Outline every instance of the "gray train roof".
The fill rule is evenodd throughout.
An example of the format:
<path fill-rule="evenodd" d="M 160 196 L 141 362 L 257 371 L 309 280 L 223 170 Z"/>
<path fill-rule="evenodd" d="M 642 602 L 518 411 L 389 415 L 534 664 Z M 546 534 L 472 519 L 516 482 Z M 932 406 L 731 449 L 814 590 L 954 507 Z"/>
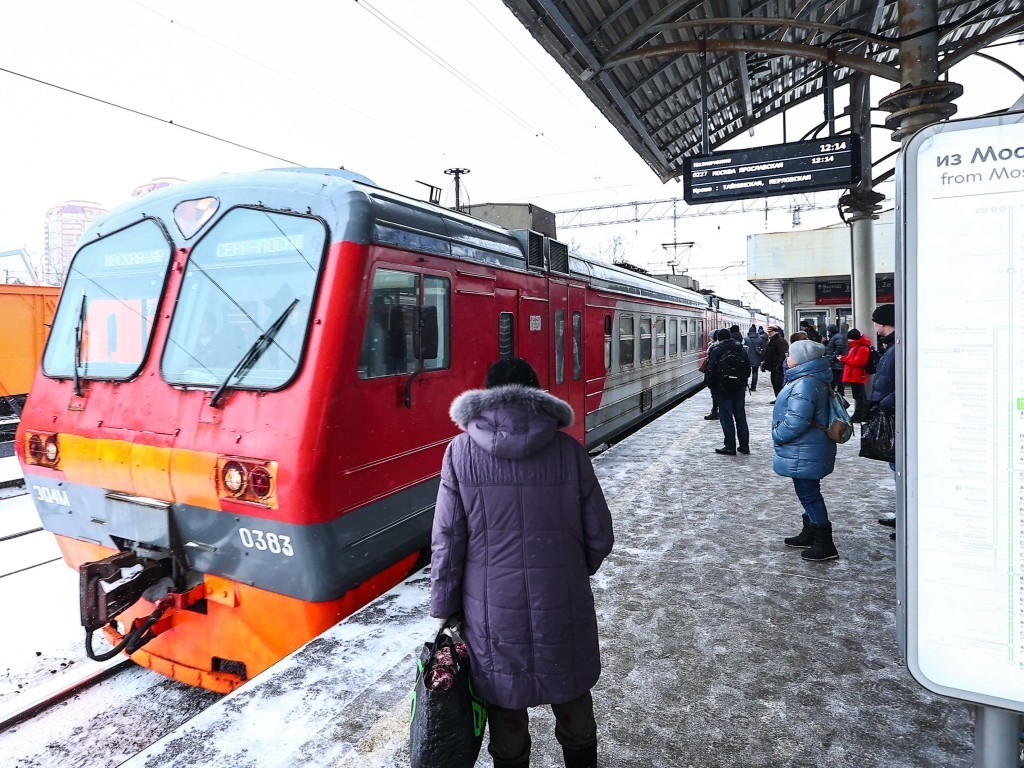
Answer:
<path fill-rule="evenodd" d="M 891 0 L 545 0 L 503 0 L 508 7 L 664 182 L 682 174 L 684 157 L 700 153 L 702 133 L 701 76 L 707 71 L 709 146 L 715 148 L 784 110 L 825 92 L 824 65 L 832 59 L 834 87 L 850 82 L 858 70 L 892 81 L 892 92 L 899 88 L 898 2 Z M 940 74 L 990 43 L 1024 28 L 1021 0 L 937 0 Z"/>
<path fill-rule="evenodd" d="M 180 201 L 214 196 L 220 201 L 219 214 L 235 206 L 263 206 L 274 210 L 316 214 L 325 219 L 334 232 L 334 238 L 362 244 L 379 243 L 409 250 L 524 271 L 529 269 L 522 244 L 512 232 L 480 219 L 376 187 L 369 178 L 346 170 L 330 169 L 288 168 L 233 174 L 166 187 L 137 198 L 93 221 L 81 240 L 82 244 L 131 224 L 147 216 L 157 216 L 166 222 L 177 248 L 189 241 L 172 227 L 173 209 Z M 599 289 L 644 298 L 706 308 L 706 296 L 629 270 L 573 255 L 569 257 L 569 274 Z M 216 219 L 216 215 L 194 238 L 198 240 Z"/>

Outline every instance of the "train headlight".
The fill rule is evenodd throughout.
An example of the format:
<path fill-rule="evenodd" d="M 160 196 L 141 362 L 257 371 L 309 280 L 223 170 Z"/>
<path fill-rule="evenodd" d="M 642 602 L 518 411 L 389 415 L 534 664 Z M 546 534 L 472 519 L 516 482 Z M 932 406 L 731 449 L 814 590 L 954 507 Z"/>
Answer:
<path fill-rule="evenodd" d="M 56 462 L 59 456 L 59 448 L 56 436 L 52 435 L 45 439 L 43 450 L 44 450 L 46 461 L 52 464 Z"/>
<path fill-rule="evenodd" d="M 261 499 L 265 498 L 271 492 L 271 475 L 267 469 L 263 467 L 255 467 L 249 473 L 249 486 L 252 494 Z"/>
<path fill-rule="evenodd" d="M 229 461 L 224 466 L 222 472 L 222 478 L 223 484 L 226 490 L 233 494 L 239 494 L 245 489 L 246 485 L 247 474 L 244 465 L 236 461 Z"/>
<path fill-rule="evenodd" d="M 220 499 L 227 501 L 255 504 L 264 507 L 274 509 L 278 508 L 276 481 L 278 470 L 278 462 L 246 457 L 218 455 L 216 479 Z"/>
<path fill-rule="evenodd" d="M 44 456 L 43 441 L 39 435 L 34 434 L 30 436 L 28 443 L 28 454 L 31 460 L 37 463 L 42 461 Z"/>

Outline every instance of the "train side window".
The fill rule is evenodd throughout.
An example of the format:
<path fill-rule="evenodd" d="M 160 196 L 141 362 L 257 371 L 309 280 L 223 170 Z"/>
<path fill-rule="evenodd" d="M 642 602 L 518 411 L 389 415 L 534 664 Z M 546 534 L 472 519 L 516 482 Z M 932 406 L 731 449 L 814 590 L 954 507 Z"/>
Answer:
<path fill-rule="evenodd" d="M 379 268 L 374 275 L 358 370 L 359 377 L 364 379 L 407 374 L 417 369 L 418 327 L 419 319 L 436 318 L 437 328 L 437 349 L 435 355 L 424 359 L 424 371 L 446 369 L 450 363 L 450 282 L 445 278 L 421 275 L 398 270 Z"/>
<path fill-rule="evenodd" d="M 604 315 L 604 360 L 605 370 L 610 371 L 612 367 L 612 319 L 611 315 Z"/>
<path fill-rule="evenodd" d="M 666 321 L 664 317 L 658 317 L 655 322 L 655 359 L 664 359 L 666 354 Z"/>
<path fill-rule="evenodd" d="M 640 358 L 641 362 L 650 362 L 652 355 L 652 318 L 649 316 L 642 316 L 640 320 Z"/>
<path fill-rule="evenodd" d="M 624 314 L 620 316 L 619 325 L 619 363 L 620 367 L 629 366 L 633 365 L 635 361 L 635 342 L 634 329 L 635 321 L 633 316 Z"/>
<path fill-rule="evenodd" d="M 691 321 L 687 319 L 681 319 L 680 323 L 679 340 L 682 353 L 686 353 L 689 348 L 689 324 Z"/>
<path fill-rule="evenodd" d="M 559 309 L 555 311 L 554 334 L 554 340 L 555 384 L 561 384 L 564 382 L 565 354 L 564 356 L 565 342 L 565 323 L 564 310 Z"/>
<path fill-rule="evenodd" d="M 499 359 L 506 359 L 514 357 L 514 313 L 503 312 L 499 314 L 498 323 L 498 341 Z"/>
<path fill-rule="evenodd" d="M 704 338 L 705 326 L 704 320 L 691 320 L 691 349 L 697 352 L 700 348 L 700 341 Z"/>
<path fill-rule="evenodd" d="M 581 312 L 573 312 L 572 317 L 572 349 L 573 381 L 579 381 L 582 377 L 582 316 Z"/>
<path fill-rule="evenodd" d="M 678 319 L 673 318 L 668 321 L 668 349 L 667 353 L 669 357 L 673 357 L 678 354 L 679 346 Z"/>

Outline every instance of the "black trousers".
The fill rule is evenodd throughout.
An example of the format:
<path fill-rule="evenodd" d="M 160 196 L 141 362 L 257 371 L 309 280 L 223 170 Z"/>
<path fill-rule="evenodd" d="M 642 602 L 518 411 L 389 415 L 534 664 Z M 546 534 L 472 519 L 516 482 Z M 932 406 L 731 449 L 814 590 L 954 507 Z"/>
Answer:
<path fill-rule="evenodd" d="M 839 394 L 845 397 L 845 383 L 842 381 L 843 369 L 832 369 L 833 381 L 833 387 Z"/>
<path fill-rule="evenodd" d="M 525 768 L 529 765 L 531 745 L 528 709 L 511 710 L 487 704 L 489 738 L 488 751 L 493 759 L 495 768 Z M 571 750 L 581 750 L 597 744 L 597 733 L 591 693 L 589 692 L 575 700 L 564 704 L 551 705 L 556 720 L 555 737 L 559 744 Z"/>
<path fill-rule="evenodd" d="M 777 397 L 784 385 L 784 374 L 781 368 L 772 369 L 770 373 L 771 381 L 774 393 Z"/>

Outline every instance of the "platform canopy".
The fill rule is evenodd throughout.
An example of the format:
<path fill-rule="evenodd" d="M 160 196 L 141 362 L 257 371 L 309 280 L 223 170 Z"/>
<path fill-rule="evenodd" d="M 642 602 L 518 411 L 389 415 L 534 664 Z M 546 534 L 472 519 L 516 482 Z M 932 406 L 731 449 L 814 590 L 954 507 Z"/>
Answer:
<path fill-rule="evenodd" d="M 782 111 L 826 92 L 826 67 L 835 88 L 862 72 L 892 81 L 892 92 L 901 87 L 899 15 L 918 13 L 925 3 L 938 9 L 939 74 L 990 44 L 1024 30 L 1024 4 L 1017 0 L 667 0 L 503 0 L 537 40 L 555 58 L 664 182 L 682 174 L 684 157 L 702 152 L 703 104 L 707 102 L 708 148 L 712 150 Z M 707 82 L 702 101 L 702 80 Z"/>

